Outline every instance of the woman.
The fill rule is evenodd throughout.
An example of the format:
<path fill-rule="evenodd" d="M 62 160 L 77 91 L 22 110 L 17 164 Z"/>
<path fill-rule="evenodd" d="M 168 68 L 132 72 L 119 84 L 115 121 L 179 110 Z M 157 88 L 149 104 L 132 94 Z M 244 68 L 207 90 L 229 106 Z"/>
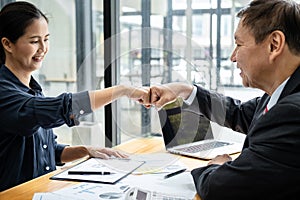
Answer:
<path fill-rule="evenodd" d="M 120 97 L 125 96 L 143 102 L 144 98 L 148 98 L 148 91 L 144 89 L 140 89 L 121 85 L 101 90 L 81 92 L 79 93 L 64 93 L 56 97 L 45 97 L 40 86 L 32 77 L 32 73 L 41 67 L 44 58 L 48 51 L 49 44 L 48 19 L 42 12 L 33 5 L 27 2 L 16 2 L 5 5 L 0 12 L 0 36 L 1 40 L 0 51 L 0 122 L 0 191 L 24 182 L 47 173 L 56 169 L 57 165 L 87 156 L 105 158 L 112 156 L 119 157 L 127 157 L 123 153 L 107 148 L 80 146 L 71 147 L 66 145 L 58 144 L 52 128 L 66 124 L 70 126 L 78 125 L 78 119 L 83 116 L 90 113 L 94 110 L 107 104 Z"/>

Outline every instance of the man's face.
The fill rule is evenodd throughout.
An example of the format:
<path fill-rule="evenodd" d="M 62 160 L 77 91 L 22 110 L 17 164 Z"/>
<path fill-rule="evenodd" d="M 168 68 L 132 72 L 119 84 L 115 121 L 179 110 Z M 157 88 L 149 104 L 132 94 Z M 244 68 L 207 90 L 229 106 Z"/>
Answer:
<path fill-rule="evenodd" d="M 262 89 L 269 74 L 271 69 L 269 63 L 268 54 L 269 56 L 269 47 L 268 42 L 264 41 L 259 44 L 256 44 L 255 39 L 252 34 L 250 30 L 242 24 L 242 20 L 241 19 L 235 33 L 235 40 L 236 46 L 231 56 L 231 61 L 237 63 L 237 66 L 241 71 L 240 75 L 242 78 L 243 85 L 246 87 L 250 87 Z"/>

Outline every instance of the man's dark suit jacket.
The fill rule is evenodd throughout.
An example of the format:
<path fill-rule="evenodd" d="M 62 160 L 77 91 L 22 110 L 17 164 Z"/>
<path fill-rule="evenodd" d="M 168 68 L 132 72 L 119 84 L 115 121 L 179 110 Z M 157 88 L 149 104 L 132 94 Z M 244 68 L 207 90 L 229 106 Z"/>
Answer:
<path fill-rule="evenodd" d="M 192 170 L 192 174 L 198 194 L 204 200 L 244 200 L 248 199 L 255 200 L 259 199 L 282 200 L 300 199 L 300 66 L 290 78 L 282 92 L 276 105 L 265 114 L 262 113 L 270 98 L 267 94 L 244 103 L 239 101 L 216 93 L 210 92 L 199 87 L 197 89 L 197 96 L 189 109 L 195 110 L 201 113 L 209 119 L 222 125 L 243 133 L 247 135 L 242 152 L 236 160 L 220 165 L 212 165 Z"/>

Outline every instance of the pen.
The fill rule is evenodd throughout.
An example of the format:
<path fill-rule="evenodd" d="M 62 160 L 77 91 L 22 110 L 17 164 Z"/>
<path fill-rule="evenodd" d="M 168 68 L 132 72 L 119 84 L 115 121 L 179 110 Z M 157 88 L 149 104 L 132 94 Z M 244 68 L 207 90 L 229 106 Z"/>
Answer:
<path fill-rule="evenodd" d="M 112 172 L 108 172 L 104 171 L 105 172 L 97 171 L 68 171 L 68 174 L 73 175 L 109 175 L 113 174 Z"/>
<path fill-rule="evenodd" d="M 169 178 L 184 172 L 186 169 L 180 169 L 180 170 L 170 173 L 164 176 L 165 179 Z"/>

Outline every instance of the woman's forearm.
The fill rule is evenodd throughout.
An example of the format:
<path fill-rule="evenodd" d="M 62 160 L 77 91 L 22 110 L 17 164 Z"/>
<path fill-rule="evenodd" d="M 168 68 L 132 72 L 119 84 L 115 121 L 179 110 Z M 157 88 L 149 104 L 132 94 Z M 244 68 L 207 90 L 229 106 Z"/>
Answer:
<path fill-rule="evenodd" d="M 92 110 L 95 110 L 112 102 L 117 99 L 121 97 L 126 96 L 129 98 L 139 101 L 141 103 L 148 99 L 149 98 L 148 89 L 139 87 L 128 86 L 124 85 L 118 85 L 99 90 L 91 91 L 89 93 L 91 105 Z"/>
<path fill-rule="evenodd" d="M 61 162 L 64 163 L 73 161 L 84 157 L 89 155 L 89 153 L 86 147 L 84 146 L 73 146 L 75 147 L 66 146 L 63 151 L 61 155 Z"/>

